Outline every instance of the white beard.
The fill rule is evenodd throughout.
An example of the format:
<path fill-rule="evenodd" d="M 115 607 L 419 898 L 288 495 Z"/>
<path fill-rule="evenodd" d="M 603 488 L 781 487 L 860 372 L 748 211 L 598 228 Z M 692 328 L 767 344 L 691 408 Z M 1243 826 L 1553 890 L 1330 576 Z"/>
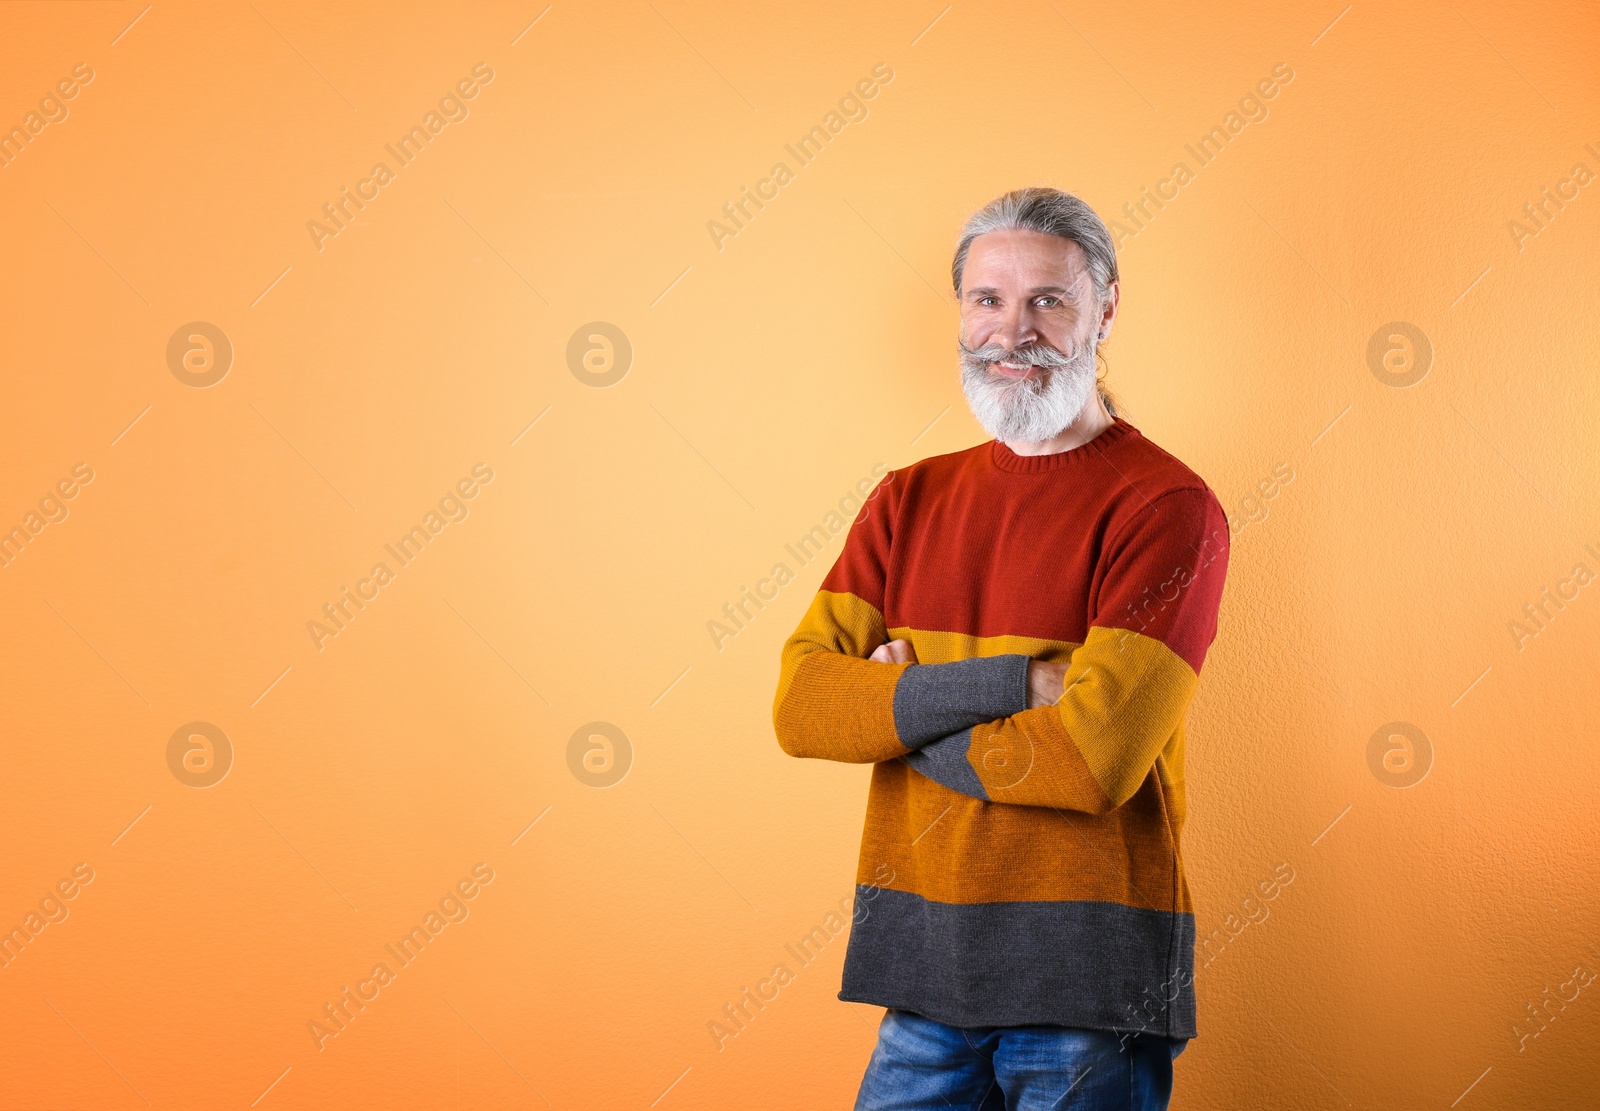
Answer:
<path fill-rule="evenodd" d="M 1079 416 L 1097 387 L 1093 346 L 1085 346 L 1077 355 L 1068 357 L 1053 349 L 1035 346 L 1010 353 L 995 343 L 971 350 L 958 337 L 963 391 L 975 418 L 993 438 L 1002 441 L 1042 442 L 1056 437 Z M 988 362 L 1010 359 L 1046 368 L 1042 378 L 1005 379 L 988 369 Z"/>

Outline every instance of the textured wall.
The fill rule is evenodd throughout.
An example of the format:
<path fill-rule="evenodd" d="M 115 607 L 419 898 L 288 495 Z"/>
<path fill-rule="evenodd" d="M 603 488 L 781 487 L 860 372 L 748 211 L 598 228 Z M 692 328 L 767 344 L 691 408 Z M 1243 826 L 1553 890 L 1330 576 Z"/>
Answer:
<path fill-rule="evenodd" d="M 810 4 L 763 11 L 698 3 L 300 6 L 8 5 L 0 14 L 0 128 L 17 126 L 0 168 L 4 354 L 0 528 L 17 527 L 0 573 L 0 680 L 8 726 L 0 926 L 16 926 L 0 977 L 0 1106 L 81 1108 L 322 1107 L 799 1108 L 849 1106 L 880 1012 L 836 1001 L 844 934 L 805 966 L 786 947 L 834 915 L 851 890 L 868 770 L 787 759 L 770 732 L 778 652 L 838 549 L 803 567 L 786 551 L 865 476 L 982 440 L 957 388 L 948 256 L 963 215 L 1002 190 L 1034 182 L 1073 188 L 1120 225 L 1124 293 L 1109 377 L 1136 425 L 1207 478 L 1235 520 L 1230 584 L 1190 721 L 1188 861 L 1202 934 L 1198 1038 L 1177 1064 L 1176 1108 L 1592 1107 L 1600 1024 L 1595 663 L 1600 651 L 1596 247 L 1600 240 L 1600 19 L 1593 5 L 1358 5 Z M 782 963 L 790 974 L 766 1009 L 720 1045 L 709 1024 Z M 747 587 L 776 594 L 729 636 L 711 626 Z M 805 164 L 788 147 L 830 121 L 839 128 Z"/>

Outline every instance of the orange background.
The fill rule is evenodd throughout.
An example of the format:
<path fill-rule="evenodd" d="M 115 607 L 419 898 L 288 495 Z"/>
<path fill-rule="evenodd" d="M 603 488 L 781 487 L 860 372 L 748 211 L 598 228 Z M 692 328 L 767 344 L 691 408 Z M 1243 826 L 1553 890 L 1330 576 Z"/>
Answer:
<path fill-rule="evenodd" d="M 1580 163 L 1600 173 L 1600 14 L 1581 4 L 1224 5 L 806 5 L 777 11 L 692 3 L 302 6 L 10 4 L 0 11 L 0 127 L 16 126 L 80 62 L 95 75 L 0 174 L 5 360 L 0 527 L 19 525 L 79 462 L 95 476 L 0 574 L 8 804 L 0 813 L 0 926 L 20 925 L 80 861 L 95 875 L 0 973 L 0 1107 L 814 1108 L 850 1105 L 882 1012 L 836 1000 L 844 936 L 802 970 L 784 950 L 850 894 L 868 771 L 783 757 L 769 725 L 779 653 L 841 541 L 718 650 L 706 627 L 865 475 L 983 440 L 959 393 L 947 268 L 960 220 L 1000 191 L 1035 182 L 1072 188 L 1110 219 L 1185 160 L 1195 177 L 1122 248 L 1123 297 L 1108 379 L 1138 427 L 1205 477 L 1236 522 L 1220 628 L 1191 711 L 1186 856 L 1202 935 L 1239 930 L 1198 973 L 1200 1036 L 1177 1062 L 1174 1108 L 1581 1107 L 1600 1083 L 1600 983 L 1575 991 L 1574 969 L 1599 970 L 1594 666 L 1600 647 L 1600 585 L 1586 585 L 1521 645 L 1508 625 L 1583 564 L 1600 573 L 1596 280 L 1600 184 L 1588 183 L 1533 237 L 1507 226 Z M 480 62 L 495 74 L 423 153 L 320 250 L 307 225 Z M 341 1033 L 318 1044 L 307 1027 L 481 861 L 495 878 Z M 894 72 L 855 121 L 720 250 L 706 227 L 881 62 Z M 307 627 L 480 462 L 495 478 L 320 651 Z M 191 721 L 214 724 L 234 747 L 227 777 L 198 790 L 168 768 L 169 737 Z M 168 340 L 196 320 L 227 334 L 234 359 L 215 386 L 187 386 L 167 365 Z M 568 368 L 568 339 L 597 320 L 622 330 L 633 350 L 621 381 L 596 389 Z M 571 770 L 568 738 L 599 720 L 629 739 L 627 776 L 602 790 Z M 1282 63 L 1295 77 L 1209 166 L 1184 153 Z M 780 961 L 795 980 L 720 1051 L 707 1023 Z M 1432 749 L 1390 758 L 1412 787 L 1387 785 L 1368 761 L 1398 721 L 1416 727 Z M 1428 370 L 1404 389 L 1379 381 L 1367 349 L 1378 332 L 1393 367 Z M 1280 863 L 1295 877 L 1268 902 L 1246 902 Z M 1432 356 L 1389 340 L 1394 321 L 1422 330 Z M 1568 986 L 1540 1035 L 1525 1010 Z"/>

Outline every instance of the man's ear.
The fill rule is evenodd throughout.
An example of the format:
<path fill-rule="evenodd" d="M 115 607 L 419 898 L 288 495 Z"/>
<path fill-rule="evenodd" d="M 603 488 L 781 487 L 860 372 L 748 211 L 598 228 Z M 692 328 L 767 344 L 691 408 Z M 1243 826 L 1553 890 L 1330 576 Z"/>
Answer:
<path fill-rule="evenodd" d="M 1100 318 L 1097 322 L 1097 337 L 1102 342 L 1109 334 L 1113 326 L 1120 299 L 1120 284 L 1119 280 L 1114 280 L 1109 284 L 1106 298 L 1102 304 Z"/>

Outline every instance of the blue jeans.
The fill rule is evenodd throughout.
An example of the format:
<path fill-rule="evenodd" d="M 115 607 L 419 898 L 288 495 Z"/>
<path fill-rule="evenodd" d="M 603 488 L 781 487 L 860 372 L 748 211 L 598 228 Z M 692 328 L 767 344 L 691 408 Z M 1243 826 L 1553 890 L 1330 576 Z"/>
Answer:
<path fill-rule="evenodd" d="M 878 1042 L 867 1067 L 854 1109 L 863 1111 L 1166 1111 L 1172 1087 L 1172 1063 L 1188 1042 L 1148 1033 L 1128 1034 L 1063 1026 L 953 1027 L 905 1010 L 888 1009 L 881 1023 Z"/>

